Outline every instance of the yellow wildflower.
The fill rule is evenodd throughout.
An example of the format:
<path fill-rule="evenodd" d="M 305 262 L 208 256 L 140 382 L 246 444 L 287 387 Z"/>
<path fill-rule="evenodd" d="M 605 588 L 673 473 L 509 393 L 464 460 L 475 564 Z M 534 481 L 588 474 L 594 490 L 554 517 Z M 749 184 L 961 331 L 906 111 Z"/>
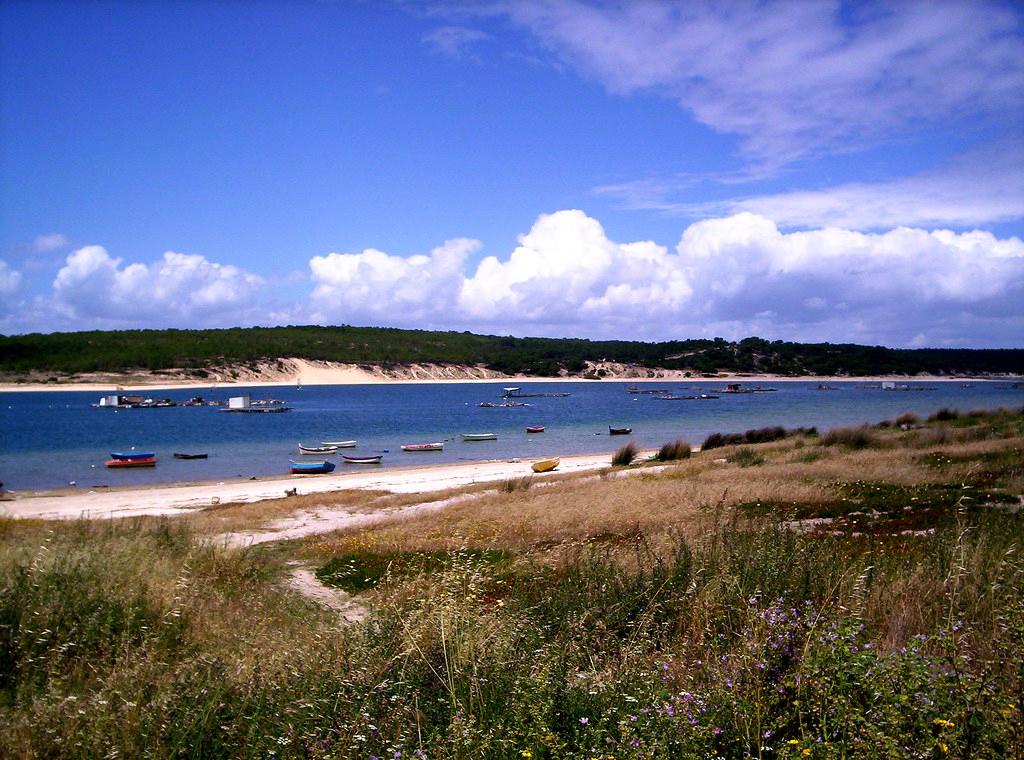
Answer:
<path fill-rule="evenodd" d="M 792 746 L 798 745 L 801 741 L 796 739 L 792 739 L 788 741 L 788 744 Z"/>
<path fill-rule="evenodd" d="M 940 727 L 945 728 L 952 728 L 955 724 L 951 721 L 945 719 L 939 718 L 933 719 L 933 724 Z"/>
<path fill-rule="evenodd" d="M 532 752 L 529 750 L 524 750 L 520 753 L 522 757 L 527 758 L 532 758 Z"/>
<path fill-rule="evenodd" d="M 801 756 L 806 757 L 810 756 L 811 754 L 811 750 L 810 748 L 806 748 L 801 751 Z"/>
<path fill-rule="evenodd" d="M 947 754 L 948 752 L 948 747 L 945 743 L 941 742 L 939 742 L 938 746 L 940 750 L 943 754 Z"/>

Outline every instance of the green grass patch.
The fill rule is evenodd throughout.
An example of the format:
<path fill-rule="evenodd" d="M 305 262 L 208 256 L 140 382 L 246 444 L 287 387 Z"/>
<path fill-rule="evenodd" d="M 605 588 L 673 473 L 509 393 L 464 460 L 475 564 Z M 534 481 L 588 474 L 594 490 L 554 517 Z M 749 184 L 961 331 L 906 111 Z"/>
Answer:
<path fill-rule="evenodd" d="M 387 576 L 402 578 L 435 573 L 448 569 L 458 560 L 470 560 L 489 565 L 497 565 L 509 562 L 512 555 L 508 551 L 489 549 L 465 549 L 455 552 L 438 551 L 384 552 L 363 551 L 348 553 L 332 558 L 316 571 L 316 576 L 322 583 L 354 594 L 374 588 Z"/>

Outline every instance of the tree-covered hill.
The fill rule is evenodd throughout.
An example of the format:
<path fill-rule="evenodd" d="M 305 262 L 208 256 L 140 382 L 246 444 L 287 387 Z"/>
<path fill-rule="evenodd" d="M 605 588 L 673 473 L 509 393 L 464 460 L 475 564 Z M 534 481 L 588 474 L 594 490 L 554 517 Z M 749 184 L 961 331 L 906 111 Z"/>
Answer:
<path fill-rule="evenodd" d="M 7 376 L 39 372 L 73 373 L 181 369 L 200 370 L 288 357 L 369 365 L 424 363 L 485 366 L 499 372 L 553 376 L 563 372 L 580 374 L 588 361 L 604 361 L 705 373 L 724 371 L 797 375 L 938 374 L 1024 374 L 1024 349 L 896 349 L 848 344 L 806 344 L 749 338 L 733 343 L 720 338 L 658 342 L 606 341 L 478 335 L 467 332 L 446 332 L 364 327 L 287 326 L 197 330 L 130 330 L 0 336 L 0 371 Z"/>

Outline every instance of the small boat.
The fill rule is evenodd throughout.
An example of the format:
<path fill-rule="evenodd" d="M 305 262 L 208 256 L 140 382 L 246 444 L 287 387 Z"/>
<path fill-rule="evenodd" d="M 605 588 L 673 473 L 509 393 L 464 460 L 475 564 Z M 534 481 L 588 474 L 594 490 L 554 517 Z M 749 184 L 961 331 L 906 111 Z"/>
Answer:
<path fill-rule="evenodd" d="M 537 461 L 531 465 L 532 471 L 539 473 L 552 471 L 557 468 L 560 462 L 560 458 L 550 458 Z"/>
<path fill-rule="evenodd" d="M 110 455 L 113 460 L 126 460 L 149 459 L 155 458 L 155 452 L 133 452 L 111 452 Z"/>
<path fill-rule="evenodd" d="M 361 456 L 342 455 L 342 459 L 347 463 L 352 464 L 380 464 L 383 455 Z"/>
<path fill-rule="evenodd" d="M 609 435 L 627 435 L 632 433 L 632 429 L 627 427 L 628 428 L 615 428 L 609 427 Z"/>
<path fill-rule="evenodd" d="M 502 402 L 482 402 L 478 404 L 479 407 L 488 408 L 498 408 L 521 407 L 526 407 L 530 405 L 524 402 L 510 401 L 504 401 Z"/>
<path fill-rule="evenodd" d="M 529 426 L 525 428 L 526 433 L 541 433 L 545 431 L 545 427 L 542 425 L 537 425 L 533 426 Z"/>
<path fill-rule="evenodd" d="M 321 446 L 339 448 L 354 448 L 357 444 L 357 440 L 347 440 L 345 441 L 321 441 Z"/>
<path fill-rule="evenodd" d="M 190 453 L 176 452 L 173 454 L 173 458 L 186 460 L 201 459 L 208 459 L 208 453 Z"/>
<path fill-rule="evenodd" d="M 290 470 L 291 474 L 324 474 L 332 472 L 335 468 L 335 463 L 325 460 L 298 462 L 290 459 Z"/>
<path fill-rule="evenodd" d="M 477 441 L 497 440 L 497 433 L 480 433 L 470 434 L 462 433 L 462 439 L 468 442 Z"/>
<path fill-rule="evenodd" d="M 301 454 L 313 455 L 329 453 L 333 453 L 339 447 L 332 445 L 326 445 L 310 447 L 304 446 L 301 443 L 297 445 Z"/>
<path fill-rule="evenodd" d="M 400 446 L 402 450 L 408 452 L 418 452 L 441 451 L 443 450 L 444 446 L 443 442 L 434 442 L 430 443 L 406 444 Z"/>
<path fill-rule="evenodd" d="M 125 459 L 126 458 L 114 458 L 105 462 L 105 466 L 109 468 L 122 468 L 145 467 L 155 467 L 156 463 L 156 456 L 150 455 L 149 457 L 141 458 L 138 457 Z"/>

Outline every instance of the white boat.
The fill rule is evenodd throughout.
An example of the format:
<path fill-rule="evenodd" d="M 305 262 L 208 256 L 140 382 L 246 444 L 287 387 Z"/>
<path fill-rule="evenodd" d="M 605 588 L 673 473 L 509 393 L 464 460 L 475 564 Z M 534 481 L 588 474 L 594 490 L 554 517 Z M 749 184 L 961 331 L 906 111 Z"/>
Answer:
<path fill-rule="evenodd" d="M 328 446 L 336 448 L 354 448 L 357 444 L 357 440 L 348 440 L 346 441 L 321 441 L 321 446 Z"/>
<path fill-rule="evenodd" d="M 345 463 L 354 464 L 380 464 L 382 459 L 382 455 L 360 456 L 342 455 L 342 458 Z"/>
<path fill-rule="evenodd" d="M 408 452 L 417 452 L 442 451 L 444 447 L 444 442 L 432 442 L 430 443 L 407 444 L 401 445 L 401 450 Z"/>
<path fill-rule="evenodd" d="M 331 453 L 335 451 L 338 447 L 333 445 L 326 444 L 319 446 L 305 446 L 299 443 L 298 448 L 301 454 L 310 455 L 315 455 Z"/>
<path fill-rule="evenodd" d="M 463 433 L 461 438 L 465 441 L 476 441 L 497 440 L 497 433 Z"/>

